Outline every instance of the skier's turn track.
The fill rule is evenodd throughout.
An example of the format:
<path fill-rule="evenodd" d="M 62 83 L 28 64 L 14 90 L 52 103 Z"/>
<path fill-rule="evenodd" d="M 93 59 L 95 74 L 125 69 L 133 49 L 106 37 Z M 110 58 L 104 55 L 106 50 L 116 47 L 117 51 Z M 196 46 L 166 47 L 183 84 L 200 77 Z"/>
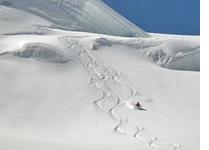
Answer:
<path fill-rule="evenodd" d="M 114 69 L 99 62 L 93 55 L 90 50 L 87 49 L 74 38 L 67 36 L 63 36 L 58 39 L 64 43 L 67 47 L 72 52 L 78 56 L 80 61 L 91 76 L 91 80 L 88 86 L 94 86 L 99 92 L 100 90 L 102 94 L 101 98 L 96 99 L 93 103 L 99 108 L 103 110 L 109 114 L 117 123 L 115 127 L 112 129 L 116 132 L 123 134 L 128 135 L 141 141 L 145 143 L 147 146 L 149 148 L 161 150 L 177 150 L 181 148 L 181 146 L 177 144 L 168 144 L 160 143 L 156 137 L 147 138 L 141 135 L 145 129 L 144 127 L 136 124 L 129 121 L 128 117 L 121 116 L 117 114 L 116 110 L 122 107 L 127 107 L 128 102 L 133 98 L 138 100 L 145 99 L 136 89 L 131 86 L 126 84 L 119 79 L 120 73 Z M 113 88 L 113 84 L 115 87 L 117 88 Z"/>

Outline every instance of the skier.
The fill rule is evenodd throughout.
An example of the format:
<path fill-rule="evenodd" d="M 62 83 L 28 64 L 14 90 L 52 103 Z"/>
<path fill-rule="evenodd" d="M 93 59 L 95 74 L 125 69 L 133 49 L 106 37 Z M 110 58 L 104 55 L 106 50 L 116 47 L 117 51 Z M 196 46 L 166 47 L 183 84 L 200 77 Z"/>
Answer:
<path fill-rule="evenodd" d="M 146 109 L 142 108 L 141 104 L 138 102 L 135 104 L 135 107 L 136 109 L 146 111 Z"/>

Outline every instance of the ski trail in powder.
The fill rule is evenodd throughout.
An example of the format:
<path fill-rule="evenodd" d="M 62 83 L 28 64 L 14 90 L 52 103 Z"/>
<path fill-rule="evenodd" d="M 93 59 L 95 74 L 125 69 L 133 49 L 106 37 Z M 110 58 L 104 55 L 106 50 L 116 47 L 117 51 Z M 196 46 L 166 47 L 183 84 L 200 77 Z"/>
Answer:
<path fill-rule="evenodd" d="M 100 109 L 101 109 L 108 113 L 117 123 L 113 129 L 116 132 L 133 137 L 146 144 L 148 148 L 159 150 L 177 150 L 181 148 L 181 146 L 177 144 L 169 143 L 163 143 L 159 141 L 157 137 L 151 137 L 149 138 L 141 136 L 146 127 L 141 126 L 129 121 L 129 118 L 127 117 L 120 116 L 120 114 L 117 114 L 116 109 L 126 106 L 132 97 L 138 97 L 139 100 L 142 96 L 136 89 L 131 86 L 126 84 L 119 79 L 121 73 L 114 69 L 99 62 L 93 55 L 90 50 L 86 49 L 78 40 L 74 39 L 69 36 L 63 36 L 58 38 L 61 42 L 65 44 L 70 51 L 74 51 L 77 56 L 82 64 L 88 72 L 91 77 L 90 81 L 89 86 L 93 86 L 96 89 L 102 93 L 102 96 L 94 101 L 93 104 Z M 111 86 L 110 82 L 115 84 L 119 87 L 127 90 L 127 95 L 121 97 L 120 92 L 114 92 L 111 90 Z"/>

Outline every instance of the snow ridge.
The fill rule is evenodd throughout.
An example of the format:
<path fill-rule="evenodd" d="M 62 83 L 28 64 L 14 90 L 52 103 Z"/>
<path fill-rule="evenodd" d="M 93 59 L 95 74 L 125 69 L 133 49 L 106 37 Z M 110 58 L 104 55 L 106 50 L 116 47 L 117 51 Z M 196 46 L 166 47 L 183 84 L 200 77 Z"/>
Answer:
<path fill-rule="evenodd" d="M 27 43 L 22 49 L 10 52 L 6 51 L 7 52 L 0 53 L 0 56 L 14 56 L 23 58 L 28 59 L 34 59 L 40 61 L 46 62 L 59 63 L 66 63 L 72 60 L 65 54 L 60 51 L 56 50 L 55 48 L 50 46 L 46 44 L 38 43 Z"/>
<path fill-rule="evenodd" d="M 178 70 L 200 71 L 200 45 L 197 38 L 191 38 L 193 37 L 187 38 L 183 37 L 171 37 L 167 38 L 163 37 L 158 37 L 152 36 L 154 37 L 145 38 L 127 39 L 123 40 L 117 39 L 110 39 L 102 40 L 100 45 L 100 40 L 96 40 L 93 49 L 97 49 L 97 47 L 104 46 L 115 45 L 119 46 L 123 45 L 124 46 L 133 48 L 138 50 L 139 53 L 150 59 L 158 65 L 169 69 Z M 110 45 L 105 45 L 103 44 L 104 42 L 109 44 Z"/>

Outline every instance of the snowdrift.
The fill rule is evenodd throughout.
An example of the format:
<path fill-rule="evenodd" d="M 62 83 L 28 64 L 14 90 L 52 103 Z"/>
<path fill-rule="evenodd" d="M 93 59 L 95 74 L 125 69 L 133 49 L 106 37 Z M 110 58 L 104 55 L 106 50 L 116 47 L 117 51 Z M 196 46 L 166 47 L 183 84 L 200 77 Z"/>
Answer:
<path fill-rule="evenodd" d="M 16 56 L 21 58 L 30 59 L 46 62 L 59 63 L 66 63 L 70 61 L 70 59 L 67 55 L 67 54 L 55 49 L 54 47 L 45 44 L 39 43 L 29 43 L 25 45 L 19 50 L 17 50 L 10 52 L 7 51 L 7 52 L 0 53 L 1 56 Z"/>

